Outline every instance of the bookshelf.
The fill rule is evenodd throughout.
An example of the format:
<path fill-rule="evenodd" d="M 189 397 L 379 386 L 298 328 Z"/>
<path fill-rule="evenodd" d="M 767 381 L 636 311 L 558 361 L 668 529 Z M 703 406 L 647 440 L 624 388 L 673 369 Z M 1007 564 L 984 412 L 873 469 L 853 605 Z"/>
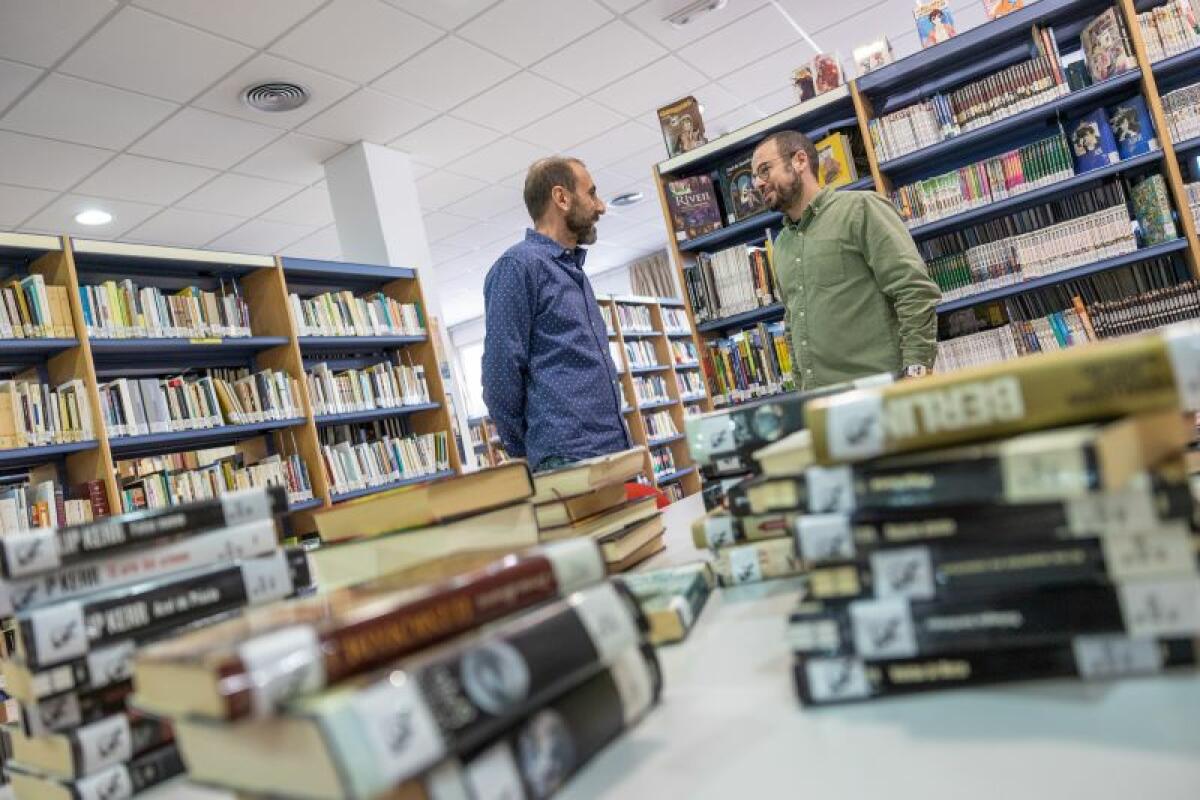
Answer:
<path fill-rule="evenodd" d="M 497 466 L 509 460 L 490 417 L 486 416 L 468 418 L 468 424 L 471 443 L 481 467 L 492 467 Z"/>
<path fill-rule="evenodd" d="M 1153 173 L 1162 174 L 1173 210 L 1179 238 L 1157 243 L 1138 242 L 1137 250 L 1025 279 L 1019 282 L 944 301 L 937 309 L 941 320 L 953 312 L 986 309 L 993 303 L 1023 302 L 1081 279 L 1100 278 L 1133 265 L 1170 264 L 1193 277 L 1199 275 L 1200 253 L 1196 222 L 1189 210 L 1185 176 L 1200 181 L 1200 135 L 1173 142 L 1161 98 L 1166 92 L 1200 82 L 1200 47 L 1151 62 L 1135 14 L 1162 4 L 1162 0 L 1039 0 L 1025 8 L 963 32 L 948 41 L 889 64 L 830 92 L 765 118 L 689 152 L 658 164 L 653 170 L 668 231 L 673 229 L 666 195 L 669 180 L 711 173 L 777 130 L 801 130 L 814 140 L 833 130 L 858 128 L 871 174 L 842 189 L 873 189 L 889 197 L 896 188 L 947 173 L 1055 135 L 1064 119 L 1141 94 L 1156 128 L 1159 149 L 1087 172 L 1058 177 L 994 201 L 973 205 L 909 228 L 917 243 L 1091 190 L 1109 179 L 1136 180 Z M 871 135 L 873 121 L 939 93 L 953 90 L 1037 55 L 1031 34 L 1034 25 L 1052 28 L 1055 44 L 1064 56 L 1078 50 L 1083 27 L 1108 7 L 1115 7 L 1129 33 L 1137 67 L 1093 84 L 1026 104 L 1021 110 L 912 151 L 884 159 Z M 686 288 L 685 268 L 701 255 L 737 245 L 757 245 L 780 229 L 781 214 L 766 212 L 671 246 L 679 280 Z M 783 319 L 783 307 L 776 302 L 740 313 L 698 321 L 690 302 L 687 310 L 695 330 L 706 343 Z M 715 391 L 711 363 L 705 360 L 709 391 Z M 734 403 L 757 395 L 751 392 L 731 398 Z"/>
<path fill-rule="evenodd" d="M 122 508 L 121 463 L 207 448 L 225 447 L 252 463 L 274 455 L 299 455 L 311 484 L 311 498 L 297 497 L 290 506 L 289 524 L 294 534 L 312 531 L 312 511 L 357 496 L 456 473 L 462 466 L 448 435 L 445 456 L 449 469 L 334 495 L 321 452 L 321 429 L 400 419 L 414 435 L 450 431 L 443 386 L 432 345 L 427 335 L 381 336 L 301 336 L 288 294 L 309 297 L 330 291 L 378 292 L 398 303 L 425 305 L 417 273 L 407 269 L 41 236 L 0 234 L 0 266 L 6 277 L 37 273 L 50 285 L 66 287 L 76 339 L 0 339 L 0 364 L 7 374 L 39 375 L 44 383 L 57 384 L 79 379 L 88 390 L 95 440 L 0 450 L 0 472 L 10 474 L 21 469 L 54 470 L 63 487 L 99 480 L 111 510 Z M 270 370 L 292 379 L 294 410 L 276 409 L 273 417 L 236 424 L 213 424 L 187 429 L 174 422 L 157 432 L 119 435 L 104 424 L 100 387 L 111 380 L 187 374 L 209 369 L 244 368 L 251 371 Z M 249 335 L 186 337 L 125 336 L 115 339 L 97 328 L 89 329 L 80 287 L 127 280 L 167 295 L 188 287 L 211 291 L 235 280 L 249 320 Z M 314 414 L 305 381 L 305 369 L 313 364 L 368 365 L 391 359 L 393 363 L 424 367 L 428 401 L 342 414 Z"/>

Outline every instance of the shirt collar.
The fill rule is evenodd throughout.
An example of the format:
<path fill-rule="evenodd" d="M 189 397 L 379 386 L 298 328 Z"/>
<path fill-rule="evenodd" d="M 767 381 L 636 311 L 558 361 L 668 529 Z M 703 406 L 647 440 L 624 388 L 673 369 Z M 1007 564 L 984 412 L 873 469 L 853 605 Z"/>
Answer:
<path fill-rule="evenodd" d="M 834 191 L 831 187 L 825 187 L 820 189 L 807 206 L 798 221 L 792 221 L 785 213 L 784 218 L 786 227 L 802 231 L 806 228 L 813 218 L 822 208 Z"/>
<path fill-rule="evenodd" d="M 578 247 L 571 249 L 565 247 L 555 240 L 531 228 L 527 228 L 525 237 L 526 241 L 544 250 L 554 259 L 567 258 L 582 271 L 587 253 L 586 248 Z"/>

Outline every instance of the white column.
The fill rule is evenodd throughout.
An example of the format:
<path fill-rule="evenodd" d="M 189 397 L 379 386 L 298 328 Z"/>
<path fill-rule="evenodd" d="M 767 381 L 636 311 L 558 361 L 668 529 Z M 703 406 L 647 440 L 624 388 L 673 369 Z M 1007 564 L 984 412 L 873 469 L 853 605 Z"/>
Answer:
<path fill-rule="evenodd" d="M 442 376 L 448 395 L 452 396 L 459 433 L 463 440 L 464 466 L 472 468 L 477 465 L 466 421 L 466 397 L 444 325 L 438 288 L 433 271 L 433 261 L 423 221 L 411 159 L 406 153 L 366 142 L 359 142 L 324 164 L 326 180 L 343 257 L 352 262 L 414 268 L 419 275 L 429 318 L 437 318 L 436 336 L 450 374 Z"/>

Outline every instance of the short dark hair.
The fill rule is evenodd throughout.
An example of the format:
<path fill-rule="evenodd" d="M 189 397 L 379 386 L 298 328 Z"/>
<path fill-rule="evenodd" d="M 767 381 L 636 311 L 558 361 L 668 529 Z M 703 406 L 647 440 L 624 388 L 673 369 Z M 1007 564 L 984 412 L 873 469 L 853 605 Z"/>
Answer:
<path fill-rule="evenodd" d="M 775 143 L 780 156 L 788 160 L 797 152 L 803 151 L 807 157 L 810 171 L 815 178 L 818 174 L 818 154 L 812 141 L 804 134 L 798 131 L 790 130 L 784 130 L 771 135 L 764 139 L 755 149 L 760 148 L 771 143 Z"/>
<path fill-rule="evenodd" d="M 526 207 L 532 221 L 537 222 L 541 219 L 550 202 L 553 188 L 560 185 L 569 192 L 574 192 L 576 187 L 576 176 L 573 165 L 584 166 L 582 161 L 576 158 L 555 156 L 536 160 L 529 168 L 524 185 L 523 196 Z"/>

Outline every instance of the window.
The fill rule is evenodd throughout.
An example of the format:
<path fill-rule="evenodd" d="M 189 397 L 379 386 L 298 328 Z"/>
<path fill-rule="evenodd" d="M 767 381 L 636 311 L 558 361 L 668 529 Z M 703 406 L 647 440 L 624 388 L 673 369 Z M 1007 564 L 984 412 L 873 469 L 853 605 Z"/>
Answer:
<path fill-rule="evenodd" d="M 482 358 L 484 345 L 482 341 L 459 348 L 458 354 L 465 384 L 464 391 L 466 392 L 467 412 L 470 417 L 479 417 L 487 414 L 487 408 L 482 395 Z"/>

